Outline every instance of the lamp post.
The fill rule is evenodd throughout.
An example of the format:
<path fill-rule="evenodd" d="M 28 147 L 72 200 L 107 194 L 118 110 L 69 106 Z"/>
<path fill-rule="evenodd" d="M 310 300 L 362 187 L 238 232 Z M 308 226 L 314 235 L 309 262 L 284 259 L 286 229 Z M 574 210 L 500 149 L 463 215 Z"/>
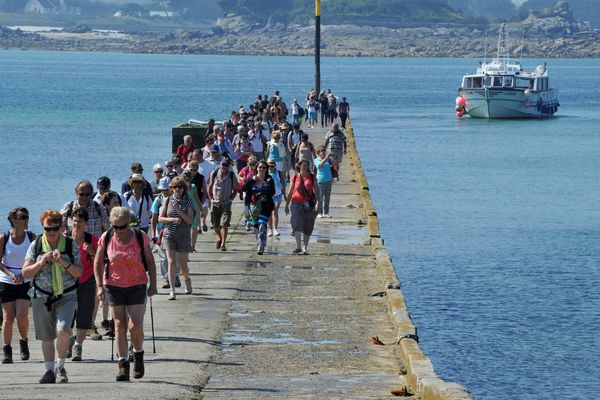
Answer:
<path fill-rule="evenodd" d="M 321 20 L 320 22 L 321 14 L 321 0 L 315 0 L 315 90 L 318 96 L 320 92 L 320 36 Z"/>

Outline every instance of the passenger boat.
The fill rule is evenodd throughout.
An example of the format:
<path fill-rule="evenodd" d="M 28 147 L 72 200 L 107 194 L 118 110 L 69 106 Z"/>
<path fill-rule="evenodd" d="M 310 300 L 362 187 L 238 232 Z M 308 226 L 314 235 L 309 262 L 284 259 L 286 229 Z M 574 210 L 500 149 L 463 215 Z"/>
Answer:
<path fill-rule="evenodd" d="M 456 101 L 456 116 L 461 117 L 465 114 L 475 118 L 542 118 L 549 117 L 556 113 L 559 106 L 558 97 L 558 89 L 550 88 L 547 65 L 539 66 L 532 72 L 524 71 L 519 59 L 510 59 L 507 42 L 509 36 L 504 22 L 500 29 L 497 54 L 490 62 L 481 63 L 475 74 L 468 74 L 463 77 Z"/>

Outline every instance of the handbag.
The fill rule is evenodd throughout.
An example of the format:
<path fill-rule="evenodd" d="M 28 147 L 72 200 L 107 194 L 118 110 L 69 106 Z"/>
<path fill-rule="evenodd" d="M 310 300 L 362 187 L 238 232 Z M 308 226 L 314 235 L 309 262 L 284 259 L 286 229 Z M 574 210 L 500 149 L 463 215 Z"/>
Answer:
<path fill-rule="evenodd" d="M 330 160 L 329 161 L 329 162 L 331 169 L 332 176 L 335 180 L 335 178 L 339 178 L 339 175 L 338 171 L 335 167 L 334 163 Z"/>

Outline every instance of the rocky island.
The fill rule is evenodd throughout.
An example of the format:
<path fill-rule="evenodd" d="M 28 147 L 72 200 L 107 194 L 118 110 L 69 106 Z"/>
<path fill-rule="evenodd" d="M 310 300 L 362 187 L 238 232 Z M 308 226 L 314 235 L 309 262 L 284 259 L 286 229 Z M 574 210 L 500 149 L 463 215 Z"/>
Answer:
<path fill-rule="evenodd" d="M 45 31 L 36 33 L 0 27 L 0 49 L 35 49 L 73 51 L 108 51 L 142 53 L 182 54 L 247 55 L 280 55 L 303 56 L 312 55 L 314 47 L 314 26 L 304 26 L 279 22 L 271 18 L 263 25 L 243 15 L 229 15 L 217 20 L 216 27 L 200 30 L 177 30 L 170 32 L 120 32 L 90 29 L 84 26 L 71 27 L 67 29 Z M 489 23 L 405 23 L 392 26 L 388 23 L 381 26 L 350 24 L 332 24 L 322 26 L 322 56 L 437 57 L 480 57 L 484 54 L 487 34 L 488 52 L 493 50 L 499 24 Z M 509 23 L 511 54 L 523 54 L 528 57 L 562 57 L 569 58 L 600 57 L 600 31 L 574 18 L 567 1 L 561 0 L 552 8 L 530 11 L 528 17 L 522 21 Z"/>

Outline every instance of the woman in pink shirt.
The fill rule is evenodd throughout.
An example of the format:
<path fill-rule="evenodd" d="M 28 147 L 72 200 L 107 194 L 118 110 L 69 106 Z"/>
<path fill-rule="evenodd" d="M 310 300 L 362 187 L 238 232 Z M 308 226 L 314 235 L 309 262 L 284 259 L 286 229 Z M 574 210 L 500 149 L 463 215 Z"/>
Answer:
<path fill-rule="evenodd" d="M 143 329 L 143 323 L 146 306 L 146 296 L 152 296 L 157 293 L 156 280 L 156 269 L 152 253 L 149 246 L 150 238 L 142 231 L 130 228 L 131 213 L 126 207 L 116 207 L 111 210 L 110 217 L 112 228 L 103 234 L 99 241 L 94 264 L 95 277 L 97 282 L 103 282 L 103 285 L 98 284 L 97 295 L 101 300 L 106 296 L 115 320 L 115 338 L 119 355 L 117 381 L 129 381 L 130 361 L 128 357 L 127 328 L 127 316 L 129 316 L 129 329 L 133 346 L 134 364 L 134 378 L 138 379 L 144 376 L 143 349 L 144 334 Z M 106 247 L 107 249 L 108 262 L 106 267 L 104 257 Z M 110 241 L 106 240 L 108 232 L 111 232 Z M 142 245 L 141 247 L 137 236 L 141 235 Z M 149 279 L 150 285 L 146 287 Z"/>

